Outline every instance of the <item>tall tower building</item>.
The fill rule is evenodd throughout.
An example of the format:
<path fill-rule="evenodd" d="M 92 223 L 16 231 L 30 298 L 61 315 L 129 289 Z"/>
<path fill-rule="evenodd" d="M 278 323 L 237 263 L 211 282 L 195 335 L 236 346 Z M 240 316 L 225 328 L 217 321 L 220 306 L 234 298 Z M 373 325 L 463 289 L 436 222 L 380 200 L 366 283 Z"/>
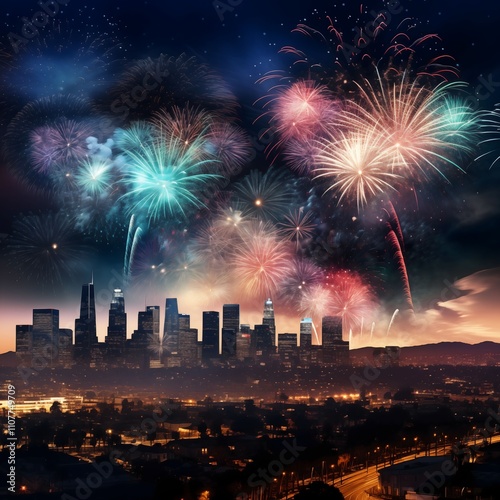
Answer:
<path fill-rule="evenodd" d="M 183 366 L 192 367 L 197 364 L 197 344 L 198 330 L 190 327 L 190 315 L 179 314 L 179 354 L 181 359 L 181 363 Z"/>
<path fill-rule="evenodd" d="M 236 336 L 239 329 L 239 315 L 240 311 L 239 304 L 224 304 L 223 307 L 222 341 L 222 355 L 226 357 L 235 357 L 237 348 L 236 341 Z"/>
<path fill-rule="evenodd" d="M 58 364 L 62 367 L 66 368 L 70 368 L 73 364 L 73 331 L 70 329 L 63 328 L 59 330 L 59 349 Z"/>
<path fill-rule="evenodd" d="M 282 333 L 278 335 L 278 351 L 281 361 L 288 364 L 292 364 L 292 362 L 296 362 L 298 352 L 297 343 L 297 333 Z"/>
<path fill-rule="evenodd" d="M 236 332 L 239 331 L 240 321 L 240 308 L 239 304 L 223 304 L 223 321 L 222 328 L 232 329 Z"/>
<path fill-rule="evenodd" d="M 166 305 L 163 338 L 163 342 L 167 352 L 170 353 L 177 353 L 179 348 L 179 321 L 178 304 L 176 298 L 166 298 Z"/>
<path fill-rule="evenodd" d="M 16 353 L 21 356 L 31 356 L 32 352 L 32 325 L 16 325 Z"/>
<path fill-rule="evenodd" d="M 45 359 L 52 367 L 57 360 L 59 348 L 59 310 L 53 309 L 33 309 L 33 316 L 32 341 L 32 347 L 33 357 Z"/>
<path fill-rule="evenodd" d="M 138 312 L 138 328 L 133 332 L 130 344 L 132 349 L 133 361 L 135 365 L 145 369 L 149 367 L 150 352 L 152 352 L 151 346 L 155 344 L 153 343 L 154 321 L 154 314 L 155 308 L 146 307 L 146 310 Z"/>
<path fill-rule="evenodd" d="M 109 311 L 108 330 L 105 341 L 108 346 L 109 353 L 111 357 L 118 357 L 121 355 L 126 343 L 127 321 L 127 316 L 125 309 L 124 295 L 121 289 L 114 289 Z"/>
<path fill-rule="evenodd" d="M 300 323 L 299 350 L 299 359 L 303 365 L 308 366 L 311 362 L 311 348 L 312 344 L 313 324 L 312 318 L 303 318 Z"/>
<path fill-rule="evenodd" d="M 251 358 L 251 335 L 249 331 L 239 331 L 236 336 L 236 355 L 239 360 L 243 360 Z"/>
<path fill-rule="evenodd" d="M 265 324 L 260 325 L 254 325 L 254 336 L 255 356 L 269 356 L 275 352 L 274 337 L 270 330 L 269 325 Z"/>
<path fill-rule="evenodd" d="M 337 316 L 327 316 L 322 318 L 322 344 L 324 349 L 329 349 L 335 347 L 339 341 L 342 341 L 342 318 Z"/>
<path fill-rule="evenodd" d="M 265 302 L 264 307 L 262 324 L 268 326 L 272 338 L 273 346 L 277 346 L 277 342 L 275 322 L 274 309 L 272 300 L 269 297 Z"/>
<path fill-rule="evenodd" d="M 219 357 L 219 312 L 213 311 L 203 311 L 202 334 L 202 359 L 206 360 Z"/>
<path fill-rule="evenodd" d="M 145 311 L 138 311 L 138 328 L 134 332 L 132 336 L 132 343 L 137 347 L 145 348 L 152 343 L 153 336 L 154 330 L 154 310 L 147 307 Z"/>
<path fill-rule="evenodd" d="M 94 290 L 94 285 L 92 281 L 91 283 L 82 285 L 82 291 L 80 309 L 80 317 L 75 320 L 75 358 L 79 361 L 85 364 L 90 361 L 91 355 L 91 348 L 97 344 L 96 321 Z"/>
<path fill-rule="evenodd" d="M 153 324 L 152 338 L 151 339 L 154 343 L 159 344 L 160 342 L 160 306 L 147 306 L 146 310 L 151 311 Z"/>
<path fill-rule="evenodd" d="M 347 364 L 349 360 L 349 343 L 342 340 L 342 318 L 337 316 L 328 316 L 322 318 L 322 342 L 323 362 L 330 364 Z"/>

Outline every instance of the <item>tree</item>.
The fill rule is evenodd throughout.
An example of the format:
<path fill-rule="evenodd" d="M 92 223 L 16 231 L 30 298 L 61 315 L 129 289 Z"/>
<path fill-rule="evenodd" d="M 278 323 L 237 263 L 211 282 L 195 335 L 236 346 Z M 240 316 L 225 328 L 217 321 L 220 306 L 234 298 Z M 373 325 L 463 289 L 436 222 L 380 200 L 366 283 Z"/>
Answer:
<path fill-rule="evenodd" d="M 198 431 L 200 434 L 200 438 L 205 438 L 207 435 L 208 426 L 207 425 L 204 421 L 201 421 L 198 425 Z"/>
<path fill-rule="evenodd" d="M 70 429 L 66 426 L 63 427 L 57 430 L 54 439 L 54 445 L 58 448 L 62 448 L 64 452 L 64 447 L 68 446 L 70 437 Z"/>
<path fill-rule="evenodd" d="M 58 400 L 54 401 L 50 408 L 50 413 L 53 415 L 62 415 L 61 404 Z"/>
<path fill-rule="evenodd" d="M 133 407 L 133 403 L 131 402 L 126 398 L 122 400 L 121 407 L 122 405 L 121 413 L 124 414 L 130 414 Z"/>

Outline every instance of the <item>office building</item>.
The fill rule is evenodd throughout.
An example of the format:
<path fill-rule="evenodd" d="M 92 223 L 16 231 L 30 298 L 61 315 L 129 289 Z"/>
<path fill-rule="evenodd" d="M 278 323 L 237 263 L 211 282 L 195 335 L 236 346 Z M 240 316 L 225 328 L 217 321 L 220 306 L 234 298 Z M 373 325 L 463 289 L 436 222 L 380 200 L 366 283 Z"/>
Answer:
<path fill-rule="evenodd" d="M 347 364 L 349 361 L 349 342 L 343 341 L 342 336 L 342 318 L 337 316 L 328 316 L 322 318 L 322 342 L 323 364 L 340 365 Z"/>
<path fill-rule="evenodd" d="M 82 285 L 82 290 L 80 308 L 80 314 L 79 318 L 75 320 L 75 358 L 79 363 L 86 364 L 90 364 L 91 352 L 92 347 L 96 345 L 98 341 L 97 337 L 94 290 L 94 285 L 92 281 L 91 283 Z"/>
<path fill-rule="evenodd" d="M 105 341 L 108 347 L 108 351 L 111 358 L 118 358 L 123 354 L 122 352 L 125 347 L 127 330 L 127 316 L 125 309 L 124 295 L 121 289 L 114 289 L 109 311 L 107 335 Z"/>
<path fill-rule="evenodd" d="M 209 359 L 217 358 L 219 354 L 219 312 L 213 311 L 203 311 L 202 334 L 202 360 L 206 361 Z"/>
<path fill-rule="evenodd" d="M 274 310 L 273 303 L 270 297 L 264 303 L 263 319 L 262 324 L 268 326 L 272 339 L 272 345 L 275 346 L 277 345 L 276 331 Z"/>
<path fill-rule="evenodd" d="M 179 347 L 179 316 L 177 298 L 167 298 L 166 303 L 163 338 L 163 341 L 165 349 L 168 354 L 177 354 Z"/>
<path fill-rule="evenodd" d="M 33 359 L 39 359 L 44 360 L 50 366 L 54 366 L 58 360 L 59 342 L 59 310 L 53 309 L 33 309 L 33 316 L 32 339 L 32 345 Z"/>

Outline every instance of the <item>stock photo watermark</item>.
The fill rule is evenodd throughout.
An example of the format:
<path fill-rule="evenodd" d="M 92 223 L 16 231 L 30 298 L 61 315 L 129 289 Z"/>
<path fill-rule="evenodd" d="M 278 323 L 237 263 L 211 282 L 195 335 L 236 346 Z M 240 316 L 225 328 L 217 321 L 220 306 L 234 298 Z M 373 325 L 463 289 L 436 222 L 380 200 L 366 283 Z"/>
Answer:
<path fill-rule="evenodd" d="M 30 18 L 26 17 L 22 17 L 21 20 L 23 22 L 20 33 L 10 32 L 7 36 L 10 44 L 16 54 L 31 41 L 40 35 L 40 30 L 43 30 L 49 23 L 51 19 L 55 18 L 60 11 L 60 6 L 67 6 L 71 0 L 40 0 L 37 4 L 41 10 L 35 12 Z"/>

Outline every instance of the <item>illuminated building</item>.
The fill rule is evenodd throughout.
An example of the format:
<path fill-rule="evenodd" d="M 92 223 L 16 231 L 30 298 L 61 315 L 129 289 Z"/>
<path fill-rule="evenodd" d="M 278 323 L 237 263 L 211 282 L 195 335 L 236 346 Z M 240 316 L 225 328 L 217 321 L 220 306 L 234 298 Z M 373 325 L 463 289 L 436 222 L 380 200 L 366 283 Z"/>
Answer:
<path fill-rule="evenodd" d="M 79 318 L 75 320 L 75 359 L 80 363 L 85 364 L 89 364 L 91 359 L 91 349 L 98 343 L 96 328 L 95 297 L 94 299 L 94 286 L 93 281 L 91 283 L 82 285 L 82 289 L 80 309 L 80 314 Z"/>
<path fill-rule="evenodd" d="M 275 320 L 273 303 L 270 297 L 265 302 L 264 307 L 262 324 L 268 326 L 272 337 L 272 345 L 275 346 L 277 345 L 276 333 Z"/>
<path fill-rule="evenodd" d="M 177 298 L 167 298 L 166 303 L 163 338 L 166 350 L 169 354 L 176 354 L 179 349 L 179 316 Z"/>
<path fill-rule="evenodd" d="M 32 347 L 33 358 L 44 360 L 50 367 L 56 363 L 59 349 L 59 310 L 53 309 L 33 309 Z"/>
<path fill-rule="evenodd" d="M 219 354 L 219 312 L 213 311 L 203 311 L 202 334 L 202 360 L 217 358 Z"/>

